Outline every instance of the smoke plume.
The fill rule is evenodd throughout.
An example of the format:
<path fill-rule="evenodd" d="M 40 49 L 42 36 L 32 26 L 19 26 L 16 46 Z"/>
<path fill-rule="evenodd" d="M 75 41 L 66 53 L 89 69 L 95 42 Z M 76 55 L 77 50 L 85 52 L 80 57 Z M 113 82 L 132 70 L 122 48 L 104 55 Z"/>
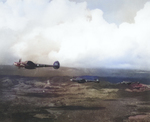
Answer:
<path fill-rule="evenodd" d="M 31 60 L 38 63 L 52 63 L 56 60 L 58 60 L 62 66 L 83 67 L 97 67 L 120 68 L 149 68 L 150 62 L 150 47 L 149 49 L 150 41 L 150 1 L 145 4 L 143 9 L 139 10 L 134 18 L 134 23 L 123 22 L 119 26 L 114 23 L 108 23 L 103 17 L 103 11 L 99 9 L 93 9 L 91 10 L 87 8 L 87 3 L 83 2 L 77 3 L 72 1 L 66 0 L 51 0 L 53 1 L 45 0 L 8 0 L 10 1 L 0 2 L 0 60 L 0 64 L 10 64 L 19 59 L 20 57 L 23 60 Z"/>

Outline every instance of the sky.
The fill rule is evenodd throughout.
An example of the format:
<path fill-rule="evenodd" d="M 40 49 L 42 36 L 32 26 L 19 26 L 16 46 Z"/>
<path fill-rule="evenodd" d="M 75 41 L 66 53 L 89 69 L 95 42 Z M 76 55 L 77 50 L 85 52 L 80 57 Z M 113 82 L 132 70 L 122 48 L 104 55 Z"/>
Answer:
<path fill-rule="evenodd" d="M 62 66 L 74 67 L 97 68 L 105 67 L 106 68 L 122 68 L 129 69 L 127 68 L 150 69 L 150 47 L 149 49 L 150 41 L 150 0 L 87 0 L 0 0 L 0 64 L 13 64 L 14 61 L 18 61 L 21 57 L 22 61 L 31 60 L 37 63 L 44 63 L 51 64 L 55 61 L 58 60 Z"/>

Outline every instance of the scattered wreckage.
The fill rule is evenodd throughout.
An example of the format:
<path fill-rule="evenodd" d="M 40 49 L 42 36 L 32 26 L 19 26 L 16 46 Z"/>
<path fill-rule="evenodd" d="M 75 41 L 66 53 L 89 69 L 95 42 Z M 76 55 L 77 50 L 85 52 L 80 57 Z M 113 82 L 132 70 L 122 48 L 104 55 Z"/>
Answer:
<path fill-rule="evenodd" d="M 138 82 L 124 81 L 118 84 L 120 84 L 127 85 L 127 89 L 126 87 L 125 91 L 132 92 L 138 92 L 149 91 L 150 89 L 150 85 L 143 84 L 139 82 Z"/>

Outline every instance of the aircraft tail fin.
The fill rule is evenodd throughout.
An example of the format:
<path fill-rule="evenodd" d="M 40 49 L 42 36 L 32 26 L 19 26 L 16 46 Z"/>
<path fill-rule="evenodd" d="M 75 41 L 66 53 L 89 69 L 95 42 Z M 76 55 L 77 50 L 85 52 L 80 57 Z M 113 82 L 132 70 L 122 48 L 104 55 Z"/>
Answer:
<path fill-rule="evenodd" d="M 19 64 L 21 61 L 21 59 L 19 59 Z"/>
<path fill-rule="evenodd" d="M 55 61 L 53 64 L 53 68 L 55 69 L 59 69 L 60 65 L 59 61 Z"/>

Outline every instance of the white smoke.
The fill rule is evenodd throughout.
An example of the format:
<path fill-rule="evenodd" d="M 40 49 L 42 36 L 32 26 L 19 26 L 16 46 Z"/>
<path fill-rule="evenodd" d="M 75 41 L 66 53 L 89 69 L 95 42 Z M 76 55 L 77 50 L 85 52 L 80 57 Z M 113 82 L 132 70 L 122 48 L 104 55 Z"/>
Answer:
<path fill-rule="evenodd" d="M 71 66 L 94 67 L 129 68 L 149 68 L 150 52 L 149 44 L 150 36 L 150 2 L 147 2 L 144 7 L 144 8 L 139 11 L 134 19 L 135 23 L 130 24 L 128 23 L 123 23 L 119 25 L 119 27 L 115 24 L 111 24 L 104 20 L 103 16 L 103 12 L 99 9 L 95 9 L 91 10 L 87 8 L 87 3 L 85 2 L 78 3 L 72 2 L 68 0 L 51 0 L 53 1 L 45 0 L 10 0 L 5 2 L 0 2 L 0 40 L 1 44 L 0 47 L 1 51 L 0 52 L 0 64 L 8 64 L 13 63 L 13 61 L 22 58 L 22 60 L 31 60 L 38 63 L 51 63 L 56 60 L 59 60 L 62 66 Z"/>

